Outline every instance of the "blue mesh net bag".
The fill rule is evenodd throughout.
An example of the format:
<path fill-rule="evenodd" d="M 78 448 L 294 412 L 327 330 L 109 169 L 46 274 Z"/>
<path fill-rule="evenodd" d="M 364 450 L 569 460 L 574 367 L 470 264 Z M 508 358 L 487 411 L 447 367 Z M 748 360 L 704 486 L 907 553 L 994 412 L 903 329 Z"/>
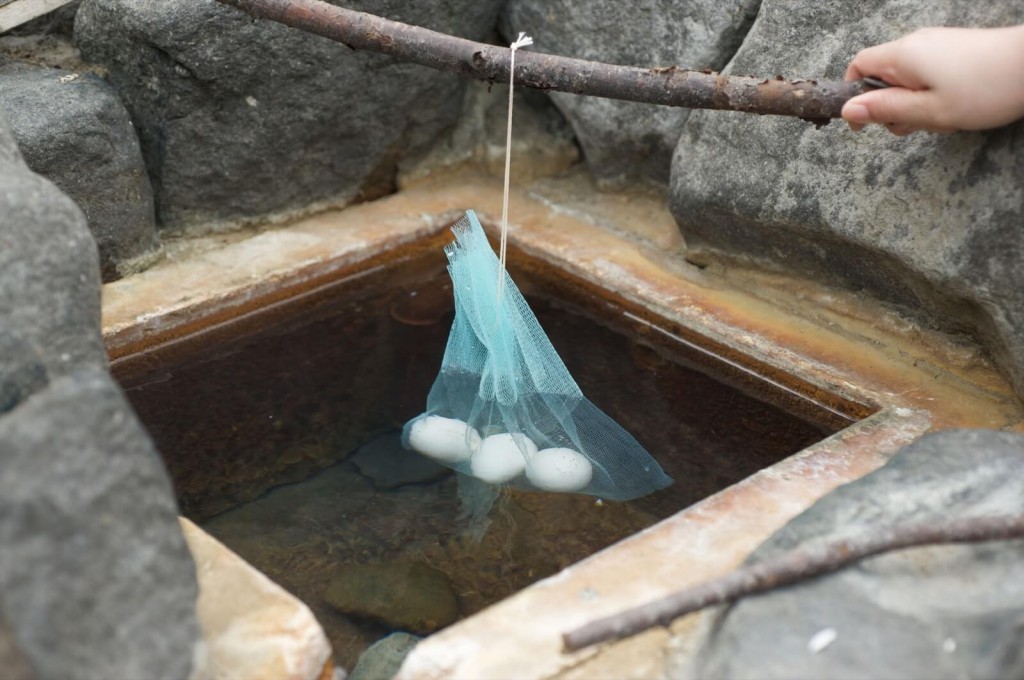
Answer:
<path fill-rule="evenodd" d="M 471 210 L 452 227 L 456 240 L 445 248 L 454 291 L 455 317 L 439 373 L 427 398 L 426 412 L 404 425 L 403 444 L 454 469 L 490 484 L 545 491 L 584 493 L 615 500 L 631 500 L 667 486 L 672 482 L 653 458 L 630 434 L 583 396 L 522 295 L 497 259 L 475 214 Z"/>

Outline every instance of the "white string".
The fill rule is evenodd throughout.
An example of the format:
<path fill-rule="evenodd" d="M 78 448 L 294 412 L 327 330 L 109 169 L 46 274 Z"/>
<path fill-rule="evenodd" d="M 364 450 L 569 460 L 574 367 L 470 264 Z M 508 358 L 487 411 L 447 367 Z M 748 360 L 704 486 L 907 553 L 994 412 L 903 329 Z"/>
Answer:
<path fill-rule="evenodd" d="M 506 261 L 507 241 L 507 224 L 510 178 L 510 171 L 514 81 L 515 56 L 517 48 L 531 46 L 534 40 L 521 31 L 517 40 L 510 45 L 510 74 L 507 127 L 506 139 L 503 198 L 499 260 L 500 264 L 497 283 L 498 299 L 499 304 L 503 297 Z"/>

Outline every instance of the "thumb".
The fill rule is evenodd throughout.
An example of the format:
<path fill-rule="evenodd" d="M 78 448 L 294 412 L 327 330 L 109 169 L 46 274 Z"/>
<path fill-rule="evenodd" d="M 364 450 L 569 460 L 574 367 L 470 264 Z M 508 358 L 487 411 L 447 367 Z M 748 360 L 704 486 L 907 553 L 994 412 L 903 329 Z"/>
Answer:
<path fill-rule="evenodd" d="M 913 128 L 935 128 L 940 127 L 936 114 L 937 108 L 933 93 L 928 90 L 913 90 L 895 87 L 872 91 L 853 97 L 844 105 L 841 113 L 844 119 L 853 124 L 860 125 L 871 123 L 886 124 L 890 123 Z"/>

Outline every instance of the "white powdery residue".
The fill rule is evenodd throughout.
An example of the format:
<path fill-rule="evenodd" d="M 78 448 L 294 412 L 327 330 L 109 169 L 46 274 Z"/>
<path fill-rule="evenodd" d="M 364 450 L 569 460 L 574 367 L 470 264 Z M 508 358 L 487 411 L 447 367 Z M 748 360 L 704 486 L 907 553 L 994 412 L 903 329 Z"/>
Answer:
<path fill-rule="evenodd" d="M 955 639 L 951 638 L 946 638 L 943 642 L 942 646 L 944 653 L 951 653 L 955 652 L 957 648 L 957 644 Z"/>
<path fill-rule="evenodd" d="M 591 269 L 601 276 L 601 280 L 608 281 L 613 281 L 617 284 L 615 288 L 618 292 L 636 293 L 636 278 L 633 273 L 616 263 L 600 257 L 596 257 L 591 263 Z M 627 283 L 632 285 L 626 286 Z"/>
<path fill-rule="evenodd" d="M 565 205 L 556 201 L 548 195 L 537 191 L 529 191 L 530 197 L 538 201 L 556 215 L 563 215 L 583 223 L 599 227 L 606 227 L 606 224 L 595 221 L 594 216 L 587 213 L 582 210 Z"/>
<path fill-rule="evenodd" d="M 826 628 L 821 630 L 811 637 L 807 644 L 807 650 L 813 654 L 820 653 L 835 641 L 838 637 L 837 632 L 834 628 Z"/>
<path fill-rule="evenodd" d="M 214 257 L 227 264 L 238 263 L 250 263 L 256 266 L 261 262 L 276 262 L 280 260 L 283 253 L 293 253 L 288 264 L 290 269 L 318 261 L 322 258 L 322 254 L 308 252 L 323 242 L 322 237 L 313 233 L 285 230 L 274 230 L 258 234 L 229 248 L 215 252 Z M 298 256 L 300 251 L 306 251 L 301 263 Z"/>

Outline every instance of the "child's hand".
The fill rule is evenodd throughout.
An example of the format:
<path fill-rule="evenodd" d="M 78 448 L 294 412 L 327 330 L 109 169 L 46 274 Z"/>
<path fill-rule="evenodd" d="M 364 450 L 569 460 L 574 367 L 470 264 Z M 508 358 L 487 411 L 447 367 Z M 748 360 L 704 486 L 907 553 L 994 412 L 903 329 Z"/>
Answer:
<path fill-rule="evenodd" d="M 895 41 L 864 49 L 849 64 L 845 76 L 847 80 L 873 77 L 883 80 L 893 87 L 871 91 L 850 99 L 843 107 L 842 114 L 852 129 L 858 130 L 868 123 L 882 123 L 895 134 L 904 135 L 919 130 L 938 132 L 987 129 L 1010 123 L 1024 116 L 1024 26 L 994 29 L 928 28 L 919 30 Z"/>

